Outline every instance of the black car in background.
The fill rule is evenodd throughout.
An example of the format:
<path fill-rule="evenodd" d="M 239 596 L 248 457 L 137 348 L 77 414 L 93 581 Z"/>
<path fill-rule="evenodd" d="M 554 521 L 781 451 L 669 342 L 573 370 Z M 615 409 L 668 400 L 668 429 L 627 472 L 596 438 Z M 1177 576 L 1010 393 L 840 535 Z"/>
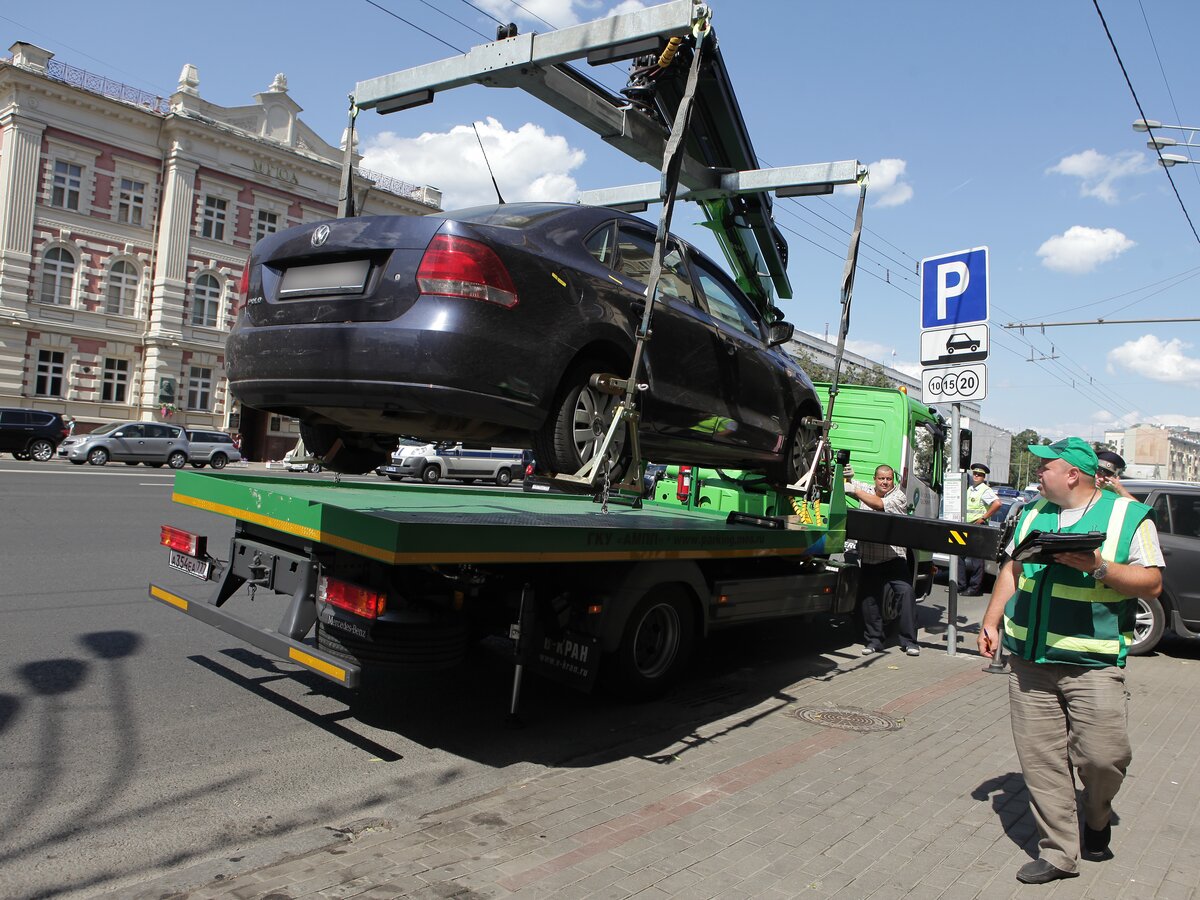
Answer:
<path fill-rule="evenodd" d="M 1200 484 L 1189 482 L 1123 480 L 1124 487 L 1136 498 L 1152 507 L 1164 557 L 1163 590 L 1158 598 L 1140 598 L 1138 603 L 1133 640 L 1128 650 L 1132 656 L 1152 652 L 1166 630 L 1184 638 L 1200 638 Z"/>
<path fill-rule="evenodd" d="M 258 242 L 249 265 L 247 301 L 227 344 L 230 390 L 246 406 L 300 418 L 304 443 L 336 471 L 367 472 L 386 461 L 399 436 L 533 448 L 543 471 L 572 473 L 595 454 L 619 398 L 592 383 L 598 373 L 628 376 L 644 306 L 656 230 L 645 221 L 614 210 L 566 204 L 516 203 L 412 217 L 364 217 L 300 225 Z M 802 419 L 821 413 L 810 379 L 781 348 L 794 331 L 773 308 L 760 312 L 718 265 L 674 237 L 665 258 L 644 364 L 639 375 L 642 451 L 653 461 L 753 469 L 789 482 L 812 450 L 813 435 Z M 618 469 L 629 454 L 623 434 L 614 454 Z"/>
<path fill-rule="evenodd" d="M 9 452 L 17 459 L 44 462 L 53 458 L 58 446 L 69 434 L 69 429 L 61 414 L 36 409 L 0 408 L 0 452 Z"/>

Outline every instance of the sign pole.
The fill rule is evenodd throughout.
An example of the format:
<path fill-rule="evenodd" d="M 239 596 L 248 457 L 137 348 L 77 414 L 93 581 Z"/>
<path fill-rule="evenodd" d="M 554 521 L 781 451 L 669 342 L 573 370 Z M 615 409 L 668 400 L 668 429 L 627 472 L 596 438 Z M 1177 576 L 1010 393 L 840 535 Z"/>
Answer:
<path fill-rule="evenodd" d="M 952 554 L 949 559 L 947 616 L 948 624 L 946 635 L 948 656 L 956 656 L 957 646 L 958 576 L 960 557 Z M 961 486 L 960 445 L 960 427 L 961 403 L 952 403 L 951 448 L 952 469 Z M 960 488 L 959 509 L 955 511 L 961 521 L 965 521 L 965 497 Z"/>

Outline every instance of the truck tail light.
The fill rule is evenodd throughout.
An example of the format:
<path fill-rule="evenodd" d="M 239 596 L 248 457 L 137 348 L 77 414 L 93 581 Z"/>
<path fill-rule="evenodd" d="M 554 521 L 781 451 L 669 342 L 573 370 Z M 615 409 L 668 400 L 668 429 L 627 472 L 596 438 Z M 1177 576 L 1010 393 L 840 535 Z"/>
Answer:
<path fill-rule="evenodd" d="M 386 606 L 386 597 L 384 593 L 327 576 L 321 576 L 318 580 L 317 592 L 319 600 L 365 618 L 375 619 L 384 613 Z"/>
<path fill-rule="evenodd" d="M 198 535 L 167 525 L 162 525 L 160 535 L 160 543 L 164 546 L 194 557 L 202 557 L 206 555 L 206 536 Z"/>
<path fill-rule="evenodd" d="M 678 470 L 677 483 L 677 498 L 680 503 L 687 503 L 691 494 L 692 482 L 692 467 L 689 465 L 681 465 Z"/>
<path fill-rule="evenodd" d="M 450 235 L 440 234 L 435 236 L 426 249 L 417 272 L 417 283 L 421 293 L 479 300 L 511 308 L 519 302 L 516 289 L 506 268 L 493 250 L 484 244 L 470 239 Z"/>

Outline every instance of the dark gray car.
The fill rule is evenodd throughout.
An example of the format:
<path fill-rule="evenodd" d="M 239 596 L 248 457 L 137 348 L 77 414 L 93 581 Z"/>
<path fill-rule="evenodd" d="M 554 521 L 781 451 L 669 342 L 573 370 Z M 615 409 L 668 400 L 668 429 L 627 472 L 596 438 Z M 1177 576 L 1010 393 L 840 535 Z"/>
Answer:
<path fill-rule="evenodd" d="M 1128 480 L 1122 483 L 1130 493 L 1153 508 L 1166 567 L 1163 571 L 1163 593 L 1157 598 L 1139 599 L 1133 641 L 1128 652 L 1132 655 L 1142 655 L 1152 651 L 1166 630 L 1185 638 L 1200 638 L 1200 484 L 1185 482 Z"/>

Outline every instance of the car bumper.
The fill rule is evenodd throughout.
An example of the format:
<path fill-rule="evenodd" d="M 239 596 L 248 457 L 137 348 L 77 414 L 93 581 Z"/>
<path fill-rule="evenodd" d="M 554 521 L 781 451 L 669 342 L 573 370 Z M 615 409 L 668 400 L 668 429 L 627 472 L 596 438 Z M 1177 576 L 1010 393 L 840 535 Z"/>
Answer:
<path fill-rule="evenodd" d="M 353 430 L 406 433 L 462 431 L 481 436 L 505 430 L 530 431 L 541 425 L 568 359 L 562 346 L 546 340 L 538 350 L 496 339 L 497 327 L 482 335 L 476 323 L 469 332 L 438 332 L 430 323 L 424 328 L 403 327 L 394 322 L 376 322 L 260 327 L 241 325 L 231 335 L 226 346 L 231 391 L 244 405 L 287 414 L 313 412 Z"/>

